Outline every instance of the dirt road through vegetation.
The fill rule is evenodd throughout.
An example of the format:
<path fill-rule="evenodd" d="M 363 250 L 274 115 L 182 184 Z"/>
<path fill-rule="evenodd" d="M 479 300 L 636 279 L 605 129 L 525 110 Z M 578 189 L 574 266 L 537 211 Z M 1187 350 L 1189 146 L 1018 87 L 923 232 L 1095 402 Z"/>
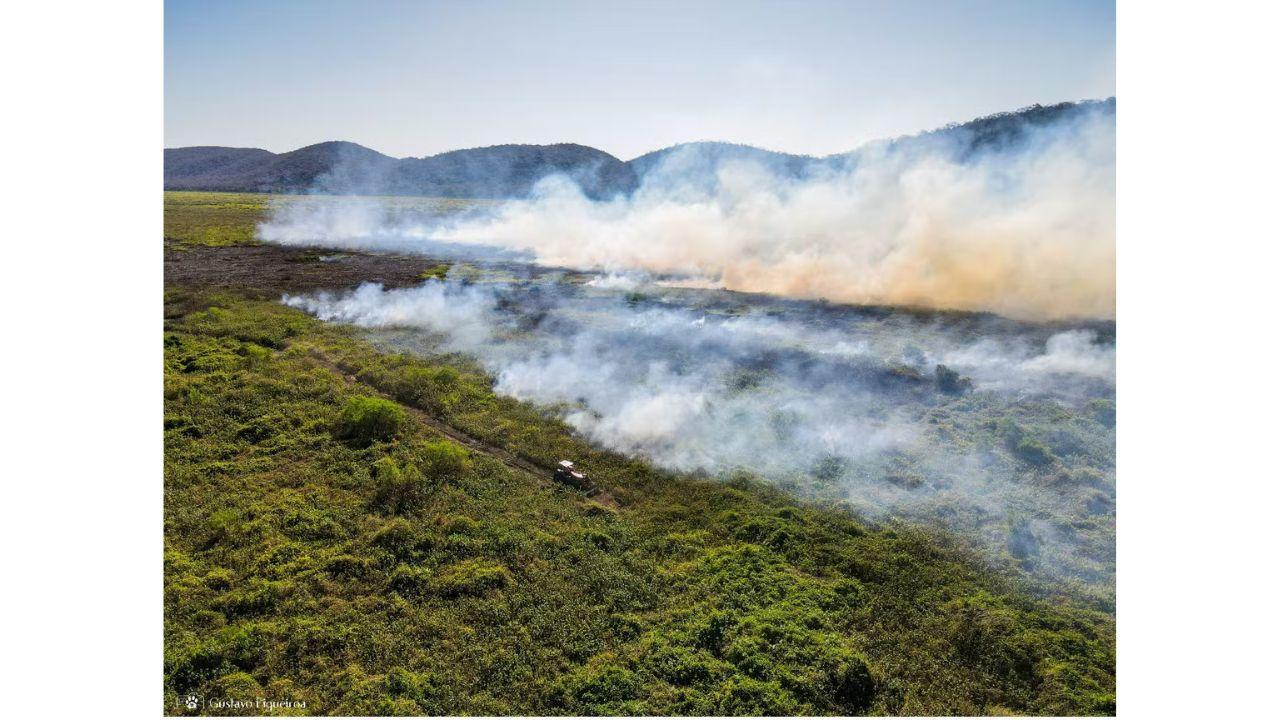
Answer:
<path fill-rule="evenodd" d="M 487 443 L 464 432 L 413 406 L 398 403 L 425 425 L 448 438 L 465 446 L 473 451 L 486 454 L 498 460 L 514 471 L 529 475 L 540 486 L 546 488 L 558 488 L 558 484 L 551 479 L 554 471 L 551 467 L 532 462 L 500 447 Z M 374 387 L 363 383 L 347 369 L 314 348 L 309 356 L 321 366 L 340 376 L 348 383 L 360 383 L 364 392 L 378 395 L 394 402 L 399 401 Z M 592 490 L 583 493 L 589 500 L 614 509 L 621 509 L 618 500 L 604 488 L 595 485 Z M 559 459 L 550 459 L 553 465 Z"/>

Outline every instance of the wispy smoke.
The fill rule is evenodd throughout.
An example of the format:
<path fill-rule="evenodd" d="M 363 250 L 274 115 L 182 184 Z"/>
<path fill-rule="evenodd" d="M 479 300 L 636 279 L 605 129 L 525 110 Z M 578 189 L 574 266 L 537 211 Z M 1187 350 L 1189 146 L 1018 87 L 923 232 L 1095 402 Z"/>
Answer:
<path fill-rule="evenodd" d="M 1082 111 L 1054 124 L 1030 128 L 1015 150 L 972 153 L 959 146 L 969 140 L 947 135 L 869 147 L 839 162 L 827 162 L 797 177 L 749 160 L 728 160 L 713 165 L 713 176 L 679 149 L 644 175 L 640 188 L 630 196 L 602 202 L 589 199 L 572 180 L 560 175 L 537 184 L 531 197 L 462 217 L 418 217 L 373 203 L 332 205 L 318 213 L 286 208 L 259 231 L 263 239 L 274 242 L 428 251 L 427 241 L 496 246 L 529 254 L 547 266 L 701 277 L 729 289 L 855 303 L 991 311 L 1023 319 L 1113 318 L 1115 301 L 1115 114 Z"/>
<path fill-rule="evenodd" d="M 364 327 L 405 327 L 425 330 L 447 336 L 450 348 L 466 351 L 481 349 L 491 336 L 493 296 L 491 292 L 456 284 L 429 283 L 414 291 L 385 293 L 380 285 L 365 283 L 351 293 L 339 295 L 321 293 L 314 297 L 284 297 L 285 304 L 305 309 L 323 320 L 355 324 Z"/>

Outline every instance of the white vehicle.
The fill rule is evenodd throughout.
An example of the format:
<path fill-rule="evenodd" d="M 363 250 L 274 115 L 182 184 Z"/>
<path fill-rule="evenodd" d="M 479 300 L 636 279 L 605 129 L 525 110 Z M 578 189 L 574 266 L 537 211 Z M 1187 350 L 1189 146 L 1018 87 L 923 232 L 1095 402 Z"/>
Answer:
<path fill-rule="evenodd" d="M 558 464 L 553 476 L 556 481 L 583 490 L 589 490 L 592 486 L 590 482 L 584 474 L 575 470 L 574 462 L 567 460 L 562 460 Z"/>

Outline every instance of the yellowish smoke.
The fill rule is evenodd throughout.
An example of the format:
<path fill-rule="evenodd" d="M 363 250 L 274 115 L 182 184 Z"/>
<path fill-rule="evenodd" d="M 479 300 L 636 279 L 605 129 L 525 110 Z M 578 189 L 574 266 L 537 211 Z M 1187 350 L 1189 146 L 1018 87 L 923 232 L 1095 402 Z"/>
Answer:
<path fill-rule="evenodd" d="M 544 183 L 533 199 L 509 203 L 492 216 L 432 231 L 435 237 L 454 241 L 495 243 L 533 252 L 541 262 L 580 268 L 674 273 L 713 278 L 729 289 L 847 302 L 990 311 L 1025 319 L 1080 317 L 1113 318 L 1115 303 L 1115 135 L 1113 115 L 1041 132 L 1025 150 L 961 162 L 942 152 L 867 152 L 852 169 L 801 181 L 783 180 L 750 163 L 729 163 L 719 167 L 715 191 L 692 196 L 677 178 L 657 173 L 630 199 L 601 203 L 588 200 L 568 181 Z"/>

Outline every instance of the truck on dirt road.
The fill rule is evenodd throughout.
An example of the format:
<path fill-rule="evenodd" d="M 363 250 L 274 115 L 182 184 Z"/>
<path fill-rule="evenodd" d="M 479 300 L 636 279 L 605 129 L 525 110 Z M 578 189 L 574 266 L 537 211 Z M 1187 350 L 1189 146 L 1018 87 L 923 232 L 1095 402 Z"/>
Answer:
<path fill-rule="evenodd" d="M 584 474 L 576 470 L 573 462 L 568 460 L 561 460 L 558 465 L 553 474 L 553 479 L 563 484 L 582 490 L 589 490 L 593 486 Z"/>

